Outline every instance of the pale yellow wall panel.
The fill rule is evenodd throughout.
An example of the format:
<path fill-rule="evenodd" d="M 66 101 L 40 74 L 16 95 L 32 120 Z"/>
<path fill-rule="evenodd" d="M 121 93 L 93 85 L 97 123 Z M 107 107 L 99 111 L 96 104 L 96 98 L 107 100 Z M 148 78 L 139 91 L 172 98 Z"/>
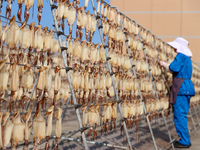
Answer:
<path fill-rule="evenodd" d="M 182 16 L 182 35 L 185 36 L 200 36 L 200 13 L 192 14 L 187 13 L 183 13 Z"/>
<path fill-rule="evenodd" d="M 110 4 L 114 6 L 117 6 L 120 10 L 121 11 L 150 11 L 152 10 L 151 6 L 152 2 L 152 0 L 110 0 Z"/>
<path fill-rule="evenodd" d="M 180 14 L 152 14 L 152 32 L 156 35 L 161 35 L 161 36 L 165 35 L 169 35 L 173 36 L 180 35 L 181 31 L 180 26 L 181 19 L 180 18 Z"/>
<path fill-rule="evenodd" d="M 182 10 L 185 11 L 200 11 L 200 0 L 182 0 Z"/>
<path fill-rule="evenodd" d="M 119 11 L 123 11 L 124 9 L 124 4 L 123 0 L 110 0 L 110 4 L 113 6 L 114 6 L 118 7 Z"/>
<path fill-rule="evenodd" d="M 153 11 L 181 11 L 181 0 L 154 0 L 151 2 L 153 2 L 152 7 L 153 5 Z"/>
<path fill-rule="evenodd" d="M 124 0 L 124 7 L 125 7 L 123 11 L 152 11 L 151 4 L 152 6 L 152 0 Z"/>
<path fill-rule="evenodd" d="M 137 22 L 139 24 L 145 28 L 151 30 L 151 26 L 149 25 L 151 25 L 150 20 L 151 22 L 151 14 L 124 14 L 126 15 Z"/>
<path fill-rule="evenodd" d="M 197 39 L 190 39 L 192 38 L 186 40 L 190 41 L 189 42 L 189 47 L 191 50 L 193 54 L 192 60 L 195 61 L 200 62 L 200 52 L 199 48 L 200 38 L 199 39 L 195 38 Z"/>

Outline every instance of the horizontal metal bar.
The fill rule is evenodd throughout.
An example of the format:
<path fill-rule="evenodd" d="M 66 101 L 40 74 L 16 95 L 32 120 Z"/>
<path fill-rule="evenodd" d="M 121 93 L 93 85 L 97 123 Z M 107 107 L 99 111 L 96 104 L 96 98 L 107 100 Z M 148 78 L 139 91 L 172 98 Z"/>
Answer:
<path fill-rule="evenodd" d="M 85 141 L 89 144 L 93 144 L 103 146 L 114 148 L 123 149 L 129 149 L 126 147 L 113 144 L 103 143 L 92 141 Z M 81 139 L 69 137 L 61 137 L 61 139 L 66 140 L 80 142 L 82 142 Z"/>
<path fill-rule="evenodd" d="M 35 65 L 36 66 L 32 65 L 29 67 L 32 67 L 39 68 L 43 66 L 44 65 L 39 66 Z M 65 68 L 65 67 L 59 69 L 66 69 L 75 70 L 73 68 L 69 67 Z M 22 64 L 16 64 L 19 66 L 26 66 L 28 65 Z M 6 64 L 14 65 L 13 64 L 15 63 L 10 63 L 6 62 Z M 58 67 L 51 67 L 49 68 L 55 69 Z"/>
<path fill-rule="evenodd" d="M 187 14 L 190 13 L 200 13 L 200 11 L 122 11 L 123 13 L 128 14 L 174 14 L 187 13 Z"/>
<path fill-rule="evenodd" d="M 174 38 L 181 37 L 185 38 L 196 39 L 200 38 L 200 36 L 183 36 L 177 35 L 177 36 L 163 35 L 156 35 L 160 38 Z"/>

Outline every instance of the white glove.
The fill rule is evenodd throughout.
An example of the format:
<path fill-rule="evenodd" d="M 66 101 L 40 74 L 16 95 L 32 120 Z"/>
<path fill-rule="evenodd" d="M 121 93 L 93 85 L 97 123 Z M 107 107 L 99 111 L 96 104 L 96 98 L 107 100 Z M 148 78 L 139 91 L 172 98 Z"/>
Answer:
<path fill-rule="evenodd" d="M 159 64 L 163 67 L 168 71 L 169 71 L 169 64 L 163 61 L 160 61 Z"/>
<path fill-rule="evenodd" d="M 165 67 L 166 63 L 167 62 L 161 61 L 158 63 L 163 67 Z"/>

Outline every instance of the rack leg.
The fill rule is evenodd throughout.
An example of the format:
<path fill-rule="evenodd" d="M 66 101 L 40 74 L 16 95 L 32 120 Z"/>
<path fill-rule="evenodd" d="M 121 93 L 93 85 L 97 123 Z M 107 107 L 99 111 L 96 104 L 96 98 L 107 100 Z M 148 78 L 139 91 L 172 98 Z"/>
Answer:
<path fill-rule="evenodd" d="M 149 115 L 146 115 L 146 117 L 149 128 L 154 145 L 155 149 L 156 150 L 158 150 L 156 142 L 154 136 L 151 125 L 149 119 Z M 145 107 L 145 104 L 143 102 L 143 107 Z"/>
<path fill-rule="evenodd" d="M 167 125 L 166 118 L 165 118 L 163 110 L 162 111 L 162 116 L 167 130 L 168 134 L 172 147 L 173 150 L 175 149 L 174 146 L 172 138 Z"/>
<path fill-rule="evenodd" d="M 67 104 L 66 102 L 65 108 L 62 115 L 62 122 L 63 120 L 64 119 L 67 108 L 68 105 L 71 99 L 71 95 L 68 99 Z"/>
<path fill-rule="evenodd" d="M 197 118 L 198 123 L 200 126 L 200 123 L 198 115 L 195 107 L 193 103 L 193 108 L 195 112 L 195 114 Z"/>
<path fill-rule="evenodd" d="M 190 117 L 192 121 L 194 128 L 196 131 L 196 126 L 194 121 L 193 118 L 192 114 L 190 109 L 189 108 Z"/>

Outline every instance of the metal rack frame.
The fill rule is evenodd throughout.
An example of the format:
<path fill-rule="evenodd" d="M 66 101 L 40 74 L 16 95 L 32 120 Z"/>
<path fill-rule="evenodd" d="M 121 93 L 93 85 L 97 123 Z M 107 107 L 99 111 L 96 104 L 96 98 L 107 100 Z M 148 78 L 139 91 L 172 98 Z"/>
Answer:
<path fill-rule="evenodd" d="M 61 50 L 62 57 L 64 64 L 65 68 L 69 68 L 66 61 L 66 55 L 65 51 L 68 49 L 66 47 L 62 47 L 61 34 L 59 34 L 58 22 L 57 22 L 55 9 L 58 7 L 54 5 L 52 1 L 53 0 L 49 0 L 50 5 L 53 18 L 55 25 L 55 29 L 58 39 Z M 85 135 L 83 125 L 82 127 L 82 122 L 80 114 L 78 107 L 77 107 L 75 107 L 75 111 L 77 116 L 79 126 L 82 138 L 85 149 L 88 150 L 88 147 Z M 75 105 L 79 106 L 77 104 L 77 102 L 74 91 L 72 84 L 71 78 L 70 76 L 69 69 L 66 69 L 67 77 L 69 85 L 71 92 L 74 105 Z"/>
<path fill-rule="evenodd" d="M 126 49 L 129 56 L 130 61 L 132 68 L 133 73 L 138 86 L 138 89 L 140 97 L 142 101 L 144 112 L 145 117 L 147 121 L 149 129 L 151 134 L 155 149 L 157 150 L 158 149 L 156 143 L 154 135 L 152 129 L 151 124 L 149 120 L 149 114 L 147 113 L 145 103 L 144 104 L 145 100 L 143 98 L 140 88 L 139 82 L 137 76 L 135 69 L 134 70 L 135 65 L 133 63 L 132 57 L 130 52 L 129 50 L 128 43 L 126 42 L 125 43 L 126 43 Z M 116 7 L 112 7 L 111 5 L 111 7 L 116 9 L 117 11 L 118 13 L 119 11 L 120 10 Z M 121 20 L 120 21 L 121 25 L 121 29 L 123 29 L 123 24 Z M 124 35 L 125 41 L 126 41 L 128 41 L 127 40 L 125 34 Z M 134 21 L 136 24 L 137 26 L 137 22 Z"/>
<path fill-rule="evenodd" d="M 118 94 L 115 83 L 114 79 L 112 75 L 113 75 L 113 73 L 111 69 L 111 66 L 109 62 L 108 55 L 106 51 L 105 50 L 105 54 L 107 67 L 111 77 L 114 90 L 116 99 L 118 106 L 121 117 L 123 118 L 123 114 L 121 104 L 121 102 L 118 96 Z M 96 17 L 98 29 L 100 35 L 101 41 L 105 49 L 107 48 L 107 44 L 106 46 L 103 39 L 102 29 L 101 31 L 99 20 L 98 19 L 96 10 L 93 0 L 91 0 L 92 5 L 95 17 Z M 123 127 L 124 128 L 128 143 L 129 147 L 130 150 L 132 150 L 132 146 L 129 136 L 125 121 L 125 119 L 122 119 Z"/>
<path fill-rule="evenodd" d="M 138 89 L 140 97 L 142 101 L 144 112 L 148 125 L 152 138 L 154 145 L 154 146 L 156 150 L 158 149 L 157 146 L 153 132 L 150 121 L 149 120 L 149 115 L 146 110 L 145 102 L 145 98 L 144 100 L 141 92 L 139 83 L 136 72 L 134 68 L 135 65 L 133 63 L 132 57 L 129 50 L 128 44 L 126 41 L 126 49 L 128 53 L 130 61 L 132 68 L 132 69 L 134 76 L 136 79 L 135 79 L 138 85 Z M 123 26 L 121 21 L 121 27 L 123 30 Z M 125 40 L 125 41 L 127 40 L 125 35 L 124 34 Z M 136 24 L 138 23 L 136 22 L 135 22 Z"/>
<path fill-rule="evenodd" d="M 159 97 L 157 92 L 155 83 L 152 75 L 150 69 L 150 65 L 149 65 L 145 50 L 143 46 L 143 43 L 142 43 L 143 51 L 145 59 L 148 65 L 149 73 L 151 79 L 153 84 L 153 87 L 157 98 L 160 102 L 160 97 Z M 171 144 L 173 149 L 174 149 L 173 141 L 175 140 L 172 140 L 171 135 L 169 131 L 165 116 L 164 115 L 164 111 L 162 109 L 160 110 L 162 114 L 162 117 L 164 121 L 166 127 L 166 131 L 167 130 L 170 141 Z M 141 43 L 142 41 L 141 36 L 140 37 L 140 32 L 138 33 L 140 40 Z M 154 38 L 154 42 L 153 40 L 155 49 L 156 51 L 155 42 L 155 36 Z M 154 36 L 150 31 L 149 32 Z M 164 76 L 163 73 L 162 76 Z M 160 107 L 161 109 L 161 106 Z"/>
<path fill-rule="evenodd" d="M 123 149 L 132 149 L 132 147 L 128 132 L 125 121 L 125 119 L 123 119 L 122 120 L 128 143 L 129 147 L 127 148 L 125 147 L 112 144 L 102 143 L 97 142 L 93 141 L 87 141 L 84 132 L 85 128 L 82 127 L 82 123 L 80 113 L 79 111 L 77 102 L 72 84 L 71 78 L 69 72 L 70 69 L 73 69 L 68 67 L 66 60 L 66 55 L 65 51 L 68 49 L 66 47 L 62 47 L 61 36 L 58 26 L 54 9 L 56 9 L 55 5 L 53 4 L 52 0 L 49 0 L 51 8 L 51 10 L 55 25 L 55 32 L 53 33 L 57 34 L 58 39 L 61 50 L 61 52 L 64 63 L 65 68 L 61 68 L 66 70 L 67 76 L 68 79 L 74 105 L 80 129 L 78 130 L 81 132 L 82 140 L 69 137 L 61 137 L 61 139 L 73 141 L 83 142 L 84 144 L 85 149 L 88 150 L 88 146 L 87 143 L 100 145 L 109 147 L 113 147 Z M 146 113 L 145 101 L 143 98 L 140 88 L 139 82 L 137 77 L 136 70 L 135 72 L 133 61 L 128 47 L 128 43 L 126 41 L 126 49 L 129 55 L 129 57 L 131 64 L 133 73 L 136 78 L 136 83 L 137 81 L 139 93 L 142 100 L 144 112 L 148 123 L 149 128 L 155 148 L 157 150 L 158 148 L 156 144 L 150 121 L 149 120 L 149 116 L 147 112 Z M 112 82 L 114 88 L 116 99 L 117 100 L 120 113 L 121 117 L 123 118 L 123 115 L 121 106 L 121 102 L 118 96 L 113 76 L 112 77 L 113 73 L 111 69 L 111 66 L 108 59 L 106 60 L 107 64 L 107 67 L 111 76 Z M 163 110 L 161 110 L 162 114 L 170 140 L 171 145 L 172 143 L 172 147 L 174 150 L 173 141 L 169 132 L 166 120 L 164 114 Z M 103 40 L 102 31 L 100 28 L 99 21 L 97 18 L 97 24 L 100 35 L 101 41 L 105 48 L 106 48 L 106 46 Z M 30 98 L 32 98 L 35 89 L 37 85 L 38 80 L 40 73 L 38 73 L 31 93 Z M 153 78 L 153 77 L 150 71 L 149 71 L 154 87 L 155 92 L 158 99 L 159 99 Z M 198 121 L 199 126 L 200 122 L 197 111 L 194 104 L 193 103 L 193 108 Z M 196 131 L 196 128 L 191 111 L 189 109 L 190 116 L 195 129 Z M 91 1 L 96 19 L 97 15 L 93 0 L 91 0 Z M 30 104 L 30 100 L 29 100 L 25 110 L 28 110 Z M 146 55 L 144 48 L 143 49 L 146 61 L 148 62 Z M 46 59 L 47 54 L 45 52 L 45 58 L 43 63 L 42 64 L 43 66 Z M 141 41 L 140 33 L 139 31 L 138 35 Z M 108 58 L 107 53 L 106 51 L 105 54 L 106 58 Z M 165 81 L 166 81 L 164 76 L 162 73 L 163 79 Z M 67 104 L 64 111 L 66 111 L 68 105 Z M 2 5 L 3 0 L 1 0 L 0 5 Z M 123 26 L 121 21 L 121 27 L 123 30 Z M 163 42 L 163 47 L 166 54 L 166 52 L 164 47 L 164 43 Z M 112 8 L 116 8 L 118 12 L 119 12 L 118 8 L 114 7 Z M 199 105 L 197 102 L 197 106 L 199 109 Z M 136 21 L 132 20 L 133 22 L 138 23 Z M 149 64 L 149 62 L 148 64 L 148 68 L 150 69 Z M 155 38 L 154 40 L 154 47 L 155 45 Z M 68 102 L 71 101 L 69 97 Z M 64 117 L 65 112 L 62 117 L 64 118 Z M 52 136 L 53 139 L 56 136 Z M 146 29 L 139 25 L 141 27 L 146 30 Z M 126 40 L 126 36 L 124 34 L 125 38 Z M 34 67 L 38 67 L 40 66 L 36 66 Z"/>

